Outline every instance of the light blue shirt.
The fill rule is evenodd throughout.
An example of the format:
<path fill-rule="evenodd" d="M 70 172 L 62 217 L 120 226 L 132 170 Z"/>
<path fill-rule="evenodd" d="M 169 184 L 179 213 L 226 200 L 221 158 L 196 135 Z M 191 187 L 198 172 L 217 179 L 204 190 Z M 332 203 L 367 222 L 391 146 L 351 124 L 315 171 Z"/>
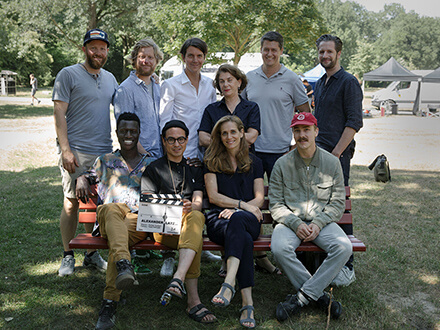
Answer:
<path fill-rule="evenodd" d="M 116 92 L 114 100 L 114 112 L 116 121 L 121 113 L 128 112 L 135 113 L 140 119 L 140 134 L 139 141 L 146 151 L 150 153 L 153 158 L 158 158 L 162 156 L 162 149 L 161 144 L 159 123 L 160 95 L 160 87 L 152 78 L 150 84 L 153 88 L 153 98 L 147 88 L 145 82 L 136 76 L 135 71 L 132 71 L 127 79 L 122 82 Z"/>

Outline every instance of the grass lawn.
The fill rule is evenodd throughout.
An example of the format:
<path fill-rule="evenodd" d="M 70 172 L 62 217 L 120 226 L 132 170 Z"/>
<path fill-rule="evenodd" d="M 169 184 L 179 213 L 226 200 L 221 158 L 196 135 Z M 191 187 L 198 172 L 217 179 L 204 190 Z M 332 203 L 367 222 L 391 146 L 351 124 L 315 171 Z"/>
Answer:
<path fill-rule="evenodd" d="M 357 281 L 347 288 L 334 288 L 334 298 L 343 303 L 344 313 L 338 321 L 330 320 L 329 329 L 440 329 L 440 220 L 440 172 L 397 170 L 392 172 L 392 181 L 386 184 L 374 182 L 372 173 L 364 166 L 353 166 L 351 181 L 355 235 L 367 244 L 367 253 L 355 253 L 355 265 Z M 9 170 L 0 170 L 0 265 L 0 328 L 11 329 L 93 329 L 97 319 L 105 282 L 105 275 L 82 267 L 83 251 L 76 251 L 76 270 L 73 276 L 62 278 L 57 276 L 62 250 L 58 221 L 62 203 L 62 192 L 59 171 L 55 165 L 43 160 L 46 154 L 54 151 L 41 148 L 24 149 L 19 156 L 20 163 L 17 171 L 12 164 Z M 118 306 L 117 329 L 141 329 L 145 328 L 180 329 L 206 328 L 190 320 L 185 314 L 186 301 L 173 298 L 168 307 L 159 306 L 159 299 L 169 280 L 159 277 L 161 262 L 152 258 L 147 264 L 154 274 L 140 276 L 139 288 L 123 293 L 124 303 Z M 256 273 L 256 286 L 253 293 L 257 323 L 261 328 L 304 329 L 326 329 L 326 314 L 310 307 L 304 309 L 301 315 L 281 324 L 276 321 L 274 314 L 277 303 L 285 299 L 286 294 L 293 292 L 287 277 Z M 220 321 L 211 328 L 227 329 L 239 327 L 238 319 L 241 299 L 238 295 L 227 309 L 214 308 L 209 301 L 218 290 L 223 280 L 216 275 L 219 265 L 204 263 L 199 284 L 199 292 L 202 300 L 216 315 Z M 16 125 L 24 118 L 40 121 L 40 111 L 21 109 L 22 113 L 12 113 L 16 108 L 0 107 L 0 126 Z M 1 163 L 15 164 L 15 160 L 0 158 Z M 9 157 L 18 157 L 14 152 Z M 107 252 L 101 251 L 106 258 Z"/>

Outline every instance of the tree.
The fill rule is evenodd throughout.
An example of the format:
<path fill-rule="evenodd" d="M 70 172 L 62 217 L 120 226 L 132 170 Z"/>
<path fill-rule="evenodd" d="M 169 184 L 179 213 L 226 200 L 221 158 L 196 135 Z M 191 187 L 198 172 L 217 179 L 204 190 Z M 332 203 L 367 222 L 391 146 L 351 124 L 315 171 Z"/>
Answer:
<path fill-rule="evenodd" d="M 197 0 L 189 2 L 185 0 L 169 0 L 159 6 L 155 21 L 157 26 L 166 32 L 169 37 L 169 44 L 165 46 L 165 50 L 171 53 L 176 53 L 181 44 L 190 36 L 198 36 L 206 41 L 211 50 L 218 51 L 231 51 L 235 52 L 234 63 L 237 65 L 242 55 L 249 51 L 252 46 L 256 44 L 264 33 L 271 30 L 275 30 L 281 33 L 285 39 L 285 49 L 291 52 L 296 52 L 312 42 L 320 34 L 320 15 L 313 0 L 296 1 L 292 0 Z"/>

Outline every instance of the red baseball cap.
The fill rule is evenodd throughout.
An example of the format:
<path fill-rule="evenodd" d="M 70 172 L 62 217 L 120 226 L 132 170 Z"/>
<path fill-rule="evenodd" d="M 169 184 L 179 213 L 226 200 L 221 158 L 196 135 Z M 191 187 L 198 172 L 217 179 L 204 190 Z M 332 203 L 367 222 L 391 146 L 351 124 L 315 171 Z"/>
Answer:
<path fill-rule="evenodd" d="M 295 114 L 292 120 L 290 127 L 292 127 L 298 125 L 307 125 L 311 126 L 312 125 L 316 125 L 317 127 L 317 119 L 315 118 L 313 114 L 306 112 L 300 112 L 302 113 Z"/>

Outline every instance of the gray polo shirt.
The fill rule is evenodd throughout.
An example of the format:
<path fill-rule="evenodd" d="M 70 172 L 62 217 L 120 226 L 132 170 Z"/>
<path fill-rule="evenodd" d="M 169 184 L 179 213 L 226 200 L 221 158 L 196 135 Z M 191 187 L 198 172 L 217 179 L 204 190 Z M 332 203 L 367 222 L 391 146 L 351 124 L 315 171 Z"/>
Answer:
<path fill-rule="evenodd" d="M 62 69 L 58 74 L 55 80 L 52 100 L 58 100 L 68 103 L 66 115 L 68 140 L 71 148 L 80 152 L 96 155 L 112 152 L 112 145 L 110 119 L 110 105 L 113 101 L 113 97 L 118 85 L 114 76 L 102 68 L 98 76 L 90 73 L 80 64 L 76 64 Z"/>
<path fill-rule="evenodd" d="M 280 71 L 268 78 L 260 67 L 247 73 L 248 83 L 246 88 L 242 94 L 243 97 L 258 104 L 260 108 L 261 124 L 261 134 L 257 139 L 255 143 L 255 150 L 258 152 L 273 153 L 283 153 L 288 151 L 292 138 L 292 132 L 290 128 L 290 124 L 294 114 L 294 106 L 303 104 L 308 102 L 308 98 L 306 94 L 304 86 L 298 75 L 281 65 Z"/>

